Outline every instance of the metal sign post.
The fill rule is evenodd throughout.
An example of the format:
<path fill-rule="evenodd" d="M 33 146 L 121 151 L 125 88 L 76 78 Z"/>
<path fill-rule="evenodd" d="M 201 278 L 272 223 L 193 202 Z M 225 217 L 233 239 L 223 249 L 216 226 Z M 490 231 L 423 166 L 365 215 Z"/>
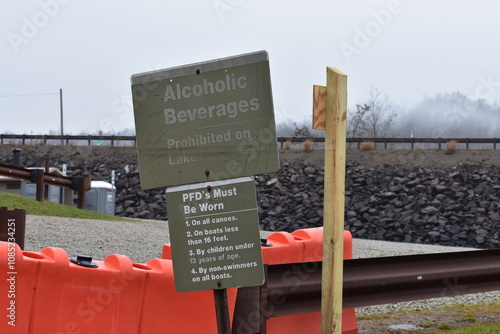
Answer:
<path fill-rule="evenodd" d="M 231 334 L 231 329 L 229 311 L 227 293 L 227 289 L 214 289 L 214 296 L 216 312 L 218 332 L 218 334 Z"/>

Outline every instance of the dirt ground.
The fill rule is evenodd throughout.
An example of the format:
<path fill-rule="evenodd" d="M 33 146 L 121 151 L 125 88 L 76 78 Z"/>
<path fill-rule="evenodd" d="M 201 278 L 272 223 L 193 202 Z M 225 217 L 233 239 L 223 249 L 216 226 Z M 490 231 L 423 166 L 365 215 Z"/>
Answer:
<path fill-rule="evenodd" d="M 382 314 L 357 315 L 358 330 L 360 334 L 401 333 L 411 332 L 424 334 L 441 329 L 442 330 L 467 328 L 477 324 L 490 324 L 499 325 L 498 330 L 500 330 L 500 324 L 498 306 L 491 304 L 478 307 L 455 306 L 451 308 L 443 308 L 428 310 L 423 310 L 419 309 L 413 310 Z M 409 327 L 397 327 L 399 326 L 413 326 L 414 331 L 410 331 Z"/>

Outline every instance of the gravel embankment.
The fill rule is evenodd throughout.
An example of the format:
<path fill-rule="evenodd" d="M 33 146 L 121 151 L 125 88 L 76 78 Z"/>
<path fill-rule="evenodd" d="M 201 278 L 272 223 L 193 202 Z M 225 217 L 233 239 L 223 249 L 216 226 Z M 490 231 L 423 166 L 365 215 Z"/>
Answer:
<path fill-rule="evenodd" d="M 26 222 L 26 233 L 25 250 L 37 252 L 46 247 L 59 247 L 64 249 L 70 257 L 79 254 L 91 255 L 95 260 L 103 260 L 108 254 L 122 254 L 127 256 L 135 262 L 144 263 L 151 259 L 160 257 L 163 243 L 169 243 L 168 224 L 164 221 L 153 221 L 143 220 L 130 222 L 126 221 L 99 221 L 37 216 L 28 215 Z M 402 255 L 459 251 L 470 250 L 465 248 L 410 244 L 368 240 L 353 239 L 353 252 L 354 258 L 359 258 Z M 460 296 L 449 298 L 443 298 L 358 308 L 357 313 L 382 313 L 405 309 L 426 309 L 448 304 L 463 303 L 500 302 L 500 290 L 486 293 Z M 270 232 L 261 231 L 262 237 L 268 236 Z"/>
<path fill-rule="evenodd" d="M 500 155 L 497 150 L 460 150 L 448 156 L 441 150 L 379 150 L 368 152 L 349 148 L 346 161 L 345 218 L 345 229 L 350 231 L 355 238 L 461 247 L 500 248 Z M 140 181 L 136 150 L 130 147 L 77 147 L 31 146 L 22 146 L 21 165 L 29 167 L 44 166 L 47 160 L 49 165 L 58 167 L 67 163 L 69 176 L 91 175 L 93 180 L 110 180 L 112 169 L 116 175 L 116 215 L 125 217 L 152 220 L 167 220 L 164 188 L 142 190 Z M 309 152 L 298 150 L 281 150 L 280 155 L 281 168 L 275 173 L 256 176 L 256 187 L 261 229 L 272 231 L 293 231 L 297 229 L 322 225 L 323 215 L 324 152 L 320 149 Z M 0 162 L 12 163 L 12 145 L 0 145 Z"/>

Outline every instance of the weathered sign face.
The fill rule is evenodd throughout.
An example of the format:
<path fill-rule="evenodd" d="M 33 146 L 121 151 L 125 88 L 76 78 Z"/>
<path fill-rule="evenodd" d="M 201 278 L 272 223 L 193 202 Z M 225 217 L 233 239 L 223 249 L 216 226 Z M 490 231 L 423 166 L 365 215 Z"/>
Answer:
<path fill-rule="evenodd" d="M 268 57 L 266 51 L 260 52 L 131 76 L 140 171 L 142 188 L 150 188 L 232 178 L 276 171 L 279 167 Z"/>
<path fill-rule="evenodd" d="M 237 287 L 262 285 L 264 280 L 255 187 L 253 178 L 248 177 L 234 179 L 201 183 L 168 188 L 166 194 L 170 238 L 171 242 L 176 291 L 183 292 Z"/>

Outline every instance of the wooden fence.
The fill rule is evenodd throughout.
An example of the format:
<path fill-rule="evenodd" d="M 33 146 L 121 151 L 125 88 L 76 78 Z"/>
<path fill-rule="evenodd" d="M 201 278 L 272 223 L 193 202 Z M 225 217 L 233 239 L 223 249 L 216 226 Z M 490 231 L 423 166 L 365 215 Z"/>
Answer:
<path fill-rule="evenodd" d="M 22 135 L 0 134 L 0 144 L 45 145 L 73 145 L 102 146 L 136 146 L 136 136 L 123 136 L 75 135 Z M 500 139 L 498 138 L 347 138 L 347 143 L 352 144 L 358 148 L 362 142 L 367 141 L 373 142 L 384 149 L 403 144 L 409 145 L 412 150 L 421 144 L 431 144 L 440 149 L 449 141 L 454 140 L 459 144 L 466 147 L 464 148 L 469 150 L 471 144 L 491 145 L 489 148 L 496 150 Z M 282 149 L 284 146 L 285 142 L 289 141 L 293 143 L 301 143 L 306 139 L 304 138 L 277 137 L 277 141 Z M 324 138 L 309 138 L 316 143 L 324 143 Z"/>

